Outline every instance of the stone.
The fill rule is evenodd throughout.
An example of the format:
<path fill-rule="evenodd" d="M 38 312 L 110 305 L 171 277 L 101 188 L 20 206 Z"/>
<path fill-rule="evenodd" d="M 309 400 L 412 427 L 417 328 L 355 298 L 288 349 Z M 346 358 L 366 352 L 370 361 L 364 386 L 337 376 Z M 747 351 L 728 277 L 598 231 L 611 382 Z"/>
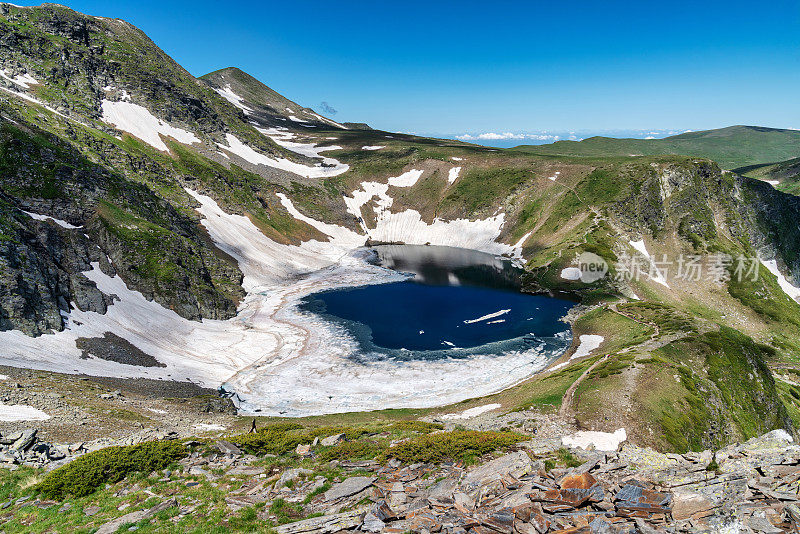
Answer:
<path fill-rule="evenodd" d="M 688 519 L 698 513 L 704 512 L 714 508 L 714 504 L 701 494 L 690 492 L 673 492 L 672 516 L 676 520 L 681 520 Z"/>
<path fill-rule="evenodd" d="M 351 511 L 311 518 L 279 526 L 276 528 L 277 534 L 327 534 L 355 528 L 362 524 L 365 513 L 364 509 Z"/>
<path fill-rule="evenodd" d="M 36 438 L 37 430 L 35 429 L 26 429 L 22 431 L 20 436 L 14 443 L 10 445 L 9 450 L 11 452 L 20 451 L 24 451 L 28 449 L 34 442 Z"/>
<path fill-rule="evenodd" d="M 84 509 L 84 514 L 87 516 L 92 516 L 96 514 L 100 511 L 100 507 L 95 505 L 92 505 L 85 508 Z"/>
<path fill-rule="evenodd" d="M 129 523 L 134 523 L 151 517 L 166 509 L 177 506 L 177 500 L 173 498 L 156 505 L 148 510 L 141 510 L 128 513 L 104 524 L 94 534 L 114 534 L 123 525 Z"/>
<path fill-rule="evenodd" d="M 534 471 L 534 464 L 530 457 L 523 451 L 517 451 L 503 456 L 480 466 L 467 473 L 462 482 L 462 487 L 470 489 L 485 485 L 491 482 L 500 480 L 507 476 L 511 476 L 517 479 Z"/>
<path fill-rule="evenodd" d="M 312 471 L 308 469 L 300 468 L 294 468 L 292 469 L 288 469 L 283 472 L 277 482 L 277 487 L 280 488 L 284 487 L 288 482 L 296 480 L 300 475 L 308 475 L 312 473 Z"/>
<path fill-rule="evenodd" d="M 345 479 L 343 482 L 336 484 L 324 493 L 325 501 L 330 501 L 350 496 L 360 492 L 369 487 L 374 483 L 376 477 L 367 477 L 359 476 Z"/>
<path fill-rule="evenodd" d="M 386 524 L 372 512 L 370 512 L 365 515 L 361 529 L 362 531 L 371 532 L 380 532 L 385 528 Z"/>
<path fill-rule="evenodd" d="M 243 454 L 241 450 L 237 446 L 230 442 L 225 440 L 217 440 L 214 444 L 215 448 L 224 454 L 235 456 L 239 456 Z"/>
<path fill-rule="evenodd" d="M 295 450 L 295 453 L 301 456 L 305 456 L 310 455 L 311 451 L 311 445 L 309 444 L 298 444 Z"/>
<path fill-rule="evenodd" d="M 333 446 L 339 443 L 344 440 L 345 434 L 339 433 L 325 438 L 320 441 L 320 445 L 327 447 Z"/>

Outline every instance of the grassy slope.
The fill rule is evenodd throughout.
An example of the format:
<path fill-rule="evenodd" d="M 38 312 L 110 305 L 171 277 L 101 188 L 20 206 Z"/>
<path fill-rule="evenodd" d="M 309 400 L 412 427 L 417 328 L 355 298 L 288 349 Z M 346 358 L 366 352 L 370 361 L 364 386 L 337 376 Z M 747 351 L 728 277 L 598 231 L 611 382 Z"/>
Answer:
<path fill-rule="evenodd" d="M 647 140 L 639 139 L 620 139 L 601 137 L 593 137 L 579 142 L 573 141 L 559 141 L 548 145 L 524 146 L 514 149 L 526 153 L 593 157 L 616 155 L 620 156 L 674 154 L 708 158 L 717 162 L 725 169 L 778 161 L 798 156 L 800 152 L 800 131 L 746 126 L 733 126 L 721 129 L 687 133 L 660 139 Z"/>
<path fill-rule="evenodd" d="M 800 195 L 800 158 L 794 158 L 789 160 L 773 163 L 753 165 L 738 168 L 733 171 L 741 175 L 761 180 L 776 180 L 780 183 L 774 186 L 781 191 L 796 195 Z"/>

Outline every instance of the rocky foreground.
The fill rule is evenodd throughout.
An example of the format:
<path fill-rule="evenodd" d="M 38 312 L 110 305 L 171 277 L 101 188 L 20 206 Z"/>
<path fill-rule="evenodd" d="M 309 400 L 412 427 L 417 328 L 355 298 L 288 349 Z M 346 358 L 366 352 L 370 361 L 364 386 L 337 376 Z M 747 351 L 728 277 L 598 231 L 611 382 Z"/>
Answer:
<path fill-rule="evenodd" d="M 0 504 L 0 522 L 33 520 L 37 513 L 81 514 L 98 533 L 112 533 L 126 525 L 133 529 L 148 525 L 158 531 L 184 531 L 186 517 L 201 522 L 215 517 L 196 490 L 216 491 L 217 510 L 227 517 L 218 524 L 240 532 L 234 519 L 252 512 L 252 523 L 241 531 L 277 530 L 278 534 L 325 534 L 339 532 L 518 534 L 543 534 L 547 532 L 756 532 L 763 533 L 800 532 L 800 448 L 786 432 L 780 430 L 713 453 L 664 454 L 625 443 L 615 452 L 564 448 L 563 440 L 538 438 L 520 443 L 505 454 L 470 467 L 453 462 L 404 464 L 394 458 L 382 465 L 374 461 L 333 461 L 314 465 L 315 450 L 344 444 L 343 433 L 296 447 L 295 462 L 269 462 L 275 458 L 251 456 L 229 441 L 187 442 L 194 450 L 172 470 L 154 473 L 143 479 L 107 487 L 108 500 L 97 499 L 99 506 L 84 501 L 80 506 L 26 496 Z M 4 458 L 15 457 L 25 463 L 45 463 L 47 444 L 38 442 L 34 432 L 22 432 L 6 449 Z M 60 450 L 55 455 L 80 454 L 80 451 Z M 150 525 L 149 520 L 160 517 L 164 522 Z M 104 516 L 104 523 L 91 518 Z"/>

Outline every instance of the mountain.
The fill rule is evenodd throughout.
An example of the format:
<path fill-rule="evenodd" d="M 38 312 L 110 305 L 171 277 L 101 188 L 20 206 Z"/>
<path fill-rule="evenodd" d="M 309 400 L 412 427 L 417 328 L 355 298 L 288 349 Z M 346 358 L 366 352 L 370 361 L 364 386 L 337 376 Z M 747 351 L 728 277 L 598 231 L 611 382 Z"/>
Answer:
<path fill-rule="evenodd" d="M 288 125 L 313 127 L 320 126 L 346 129 L 347 128 L 316 113 L 311 109 L 302 107 L 271 89 L 248 74 L 235 67 L 227 67 L 199 77 L 218 93 L 237 107 L 259 117 L 273 126 L 284 126 Z"/>
<path fill-rule="evenodd" d="M 177 382 L 230 390 L 243 413 L 277 416 L 360 411 L 366 421 L 382 408 L 401 408 L 432 416 L 446 412 L 432 389 L 417 397 L 391 385 L 416 383 L 425 378 L 469 405 L 500 405 L 505 413 L 526 413 L 600 431 L 625 427 L 632 442 L 670 451 L 714 449 L 778 428 L 792 432 L 800 423 L 800 390 L 796 381 L 800 331 L 800 198 L 724 168 L 795 157 L 799 132 L 740 126 L 651 141 L 603 139 L 506 150 L 338 124 L 285 98 L 235 67 L 194 78 L 130 23 L 80 14 L 55 4 L 25 9 L 2 3 L 0 21 L 0 365 L 155 382 L 168 391 Z M 569 296 L 581 303 L 568 316 L 575 337 L 571 348 L 550 371 L 497 387 L 452 389 L 461 374 L 457 363 L 364 361 L 347 352 L 349 339 L 295 308 L 311 292 L 386 281 L 387 273 L 364 260 L 360 247 L 375 242 L 457 246 L 509 257 L 524 267 L 526 292 Z M 591 282 L 572 276 L 586 253 L 608 265 L 610 275 Z M 664 257 L 701 263 L 717 276 L 676 278 L 677 264 L 664 265 Z M 480 373 L 502 382 L 510 372 L 487 358 Z M 623 266 L 634 259 L 644 270 L 642 277 L 626 277 Z M 583 335 L 603 340 L 593 349 L 581 348 Z M 737 276 L 739 266 L 746 265 L 750 277 Z"/>
<path fill-rule="evenodd" d="M 579 141 L 558 141 L 552 144 L 531 146 L 522 146 L 517 148 L 525 153 L 591 157 L 608 156 L 662 155 L 673 154 L 707 158 L 718 162 L 722 168 L 728 169 L 783 160 L 800 155 L 800 130 L 792 130 L 740 125 L 717 129 L 685 133 L 660 139 L 621 139 L 602 137 L 593 137 Z"/>

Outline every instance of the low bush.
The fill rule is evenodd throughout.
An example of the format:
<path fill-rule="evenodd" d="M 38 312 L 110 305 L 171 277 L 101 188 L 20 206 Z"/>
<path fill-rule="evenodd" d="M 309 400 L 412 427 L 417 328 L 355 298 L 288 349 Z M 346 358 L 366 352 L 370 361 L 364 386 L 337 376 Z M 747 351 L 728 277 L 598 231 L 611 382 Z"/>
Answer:
<path fill-rule="evenodd" d="M 393 424 L 390 428 L 391 430 L 400 431 L 406 431 L 424 433 L 429 433 L 434 431 L 443 429 L 444 425 L 437 423 L 433 423 L 415 420 L 408 420 L 406 421 L 399 421 Z"/>
<path fill-rule="evenodd" d="M 150 472 L 164 469 L 174 462 L 186 456 L 189 452 L 183 443 L 174 441 L 153 441 L 131 446 L 117 446 L 105 448 L 83 455 L 70 463 L 51 472 L 38 484 L 34 487 L 36 491 L 49 498 L 62 499 L 68 496 L 81 497 L 89 495 L 102 485 L 108 483 L 112 484 L 120 481 L 133 472 Z"/>
<path fill-rule="evenodd" d="M 378 456 L 385 450 L 385 446 L 382 446 L 375 442 L 363 440 L 361 441 L 343 442 L 323 451 L 318 455 L 318 459 L 322 461 L 341 460 L 369 460 L 374 459 Z"/>
<path fill-rule="evenodd" d="M 395 458 L 405 463 L 438 463 L 446 460 L 463 461 L 467 463 L 471 463 L 481 456 L 499 449 L 504 450 L 509 448 L 515 444 L 528 438 L 519 434 L 508 432 L 471 431 L 454 431 L 423 435 L 405 441 L 387 450 L 385 454 L 385 458 Z"/>

